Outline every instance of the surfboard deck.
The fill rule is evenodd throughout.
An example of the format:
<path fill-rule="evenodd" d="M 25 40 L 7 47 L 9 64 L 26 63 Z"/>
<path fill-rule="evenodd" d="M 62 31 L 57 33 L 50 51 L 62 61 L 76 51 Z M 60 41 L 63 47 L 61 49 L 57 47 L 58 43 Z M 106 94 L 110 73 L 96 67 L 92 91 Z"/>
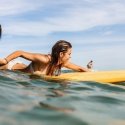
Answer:
<path fill-rule="evenodd" d="M 86 72 L 80 72 L 66 73 L 62 74 L 59 76 L 46 76 L 42 77 L 44 76 L 40 74 L 33 74 L 35 75 L 39 77 L 39 78 L 41 77 L 42 79 L 49 80 L 61 80 L 76 81 L 92 81 L 104 83 L 113 83 L 124 82 L 125 80 L 125 70 L 115 70 L 111 71 L 102 71 Z"/>

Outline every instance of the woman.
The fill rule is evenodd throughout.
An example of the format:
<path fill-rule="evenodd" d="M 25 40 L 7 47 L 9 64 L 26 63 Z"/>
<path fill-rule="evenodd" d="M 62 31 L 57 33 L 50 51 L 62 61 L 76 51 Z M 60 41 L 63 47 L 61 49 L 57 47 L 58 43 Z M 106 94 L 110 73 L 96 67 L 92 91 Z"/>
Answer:
<path fill-rule="evenodd" d="M 21 71 L 29 73 L 33 73 L 40 70 L 41 74 L 51 75 L 49 76 L 56 75 L 60 75 L 61 71 L 62 66 L 63 67 L 74 70 L 75 71 L 85 72 L 90 71 L 91 66 L 92 66 L 90 62 L 89 68 L 85 68 L 74 64 L 68 61 L 71 57 L 72 45 L 68 42 L 64 40 L 60 40 L 55 43 L 55 44 L 52 48 L 52 50 L 51 54 L 46 54 L 30 53 L 22 51 L 16 51 L 5 58 L 4 59 L 0 59 L 0 65 L 1 65 L 0 69 L 21 70 L 19 71 Z M 21 57 L 30 61 L 32 62 L 27 66 L 23 64 L 19 63 L 13 63 L 15 64 L 10 66 L 11 61 L 17 58 L 17 57 Z"/>

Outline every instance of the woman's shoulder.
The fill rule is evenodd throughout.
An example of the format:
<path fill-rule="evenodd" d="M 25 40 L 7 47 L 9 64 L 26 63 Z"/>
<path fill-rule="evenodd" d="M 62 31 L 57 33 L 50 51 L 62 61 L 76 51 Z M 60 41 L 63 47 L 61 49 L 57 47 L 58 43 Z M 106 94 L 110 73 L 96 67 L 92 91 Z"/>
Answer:
<path fill-rule="evenodd" d="M 43 63 L 49 63 L 51 59 L 51 55 L 49 54 L 41 54 L 37 55 L 39 56 L 39 61 Z"/>

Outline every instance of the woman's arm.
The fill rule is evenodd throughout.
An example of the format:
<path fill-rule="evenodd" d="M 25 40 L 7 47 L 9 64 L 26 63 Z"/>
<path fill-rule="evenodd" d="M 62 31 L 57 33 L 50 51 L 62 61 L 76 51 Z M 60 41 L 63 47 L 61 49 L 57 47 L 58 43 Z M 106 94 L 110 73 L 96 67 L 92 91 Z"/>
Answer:
<path fill-rule="evenodd" d="M 91 71 L 91 69 L 85 68 L 74 64 L 69 62 L 68 62 L 62 66 L 66 67 L 65 68 L 71 69 L 75 71 L 83 72 L 87 72 Z"/>
<path fill-rule="evenodd" d="M 21 57 L 30 61 L 39 61 L 44 62 L 45 60 L 44 54 L 43 56 L 42 54 L 30 53 L 22 51 L 16 51 L 14 52 L 5 58 L 4 59 L 0 59 L 0 65 L 4 64 L 2 65 L 6 64 L 12 60 L 16 58 Z"/>
<path fill-rule="evenodd" d="M 5 58 L 8 62 L 14 59 L 19 57 L 23 57 L 23 58 L 31 61 L 35 61 L 36 59 L 36 57 L 37 55 L 33 53 L 30 53 L 22 51 L 18 50 L 20 51 L 16 51 L 9 55 Z"/>

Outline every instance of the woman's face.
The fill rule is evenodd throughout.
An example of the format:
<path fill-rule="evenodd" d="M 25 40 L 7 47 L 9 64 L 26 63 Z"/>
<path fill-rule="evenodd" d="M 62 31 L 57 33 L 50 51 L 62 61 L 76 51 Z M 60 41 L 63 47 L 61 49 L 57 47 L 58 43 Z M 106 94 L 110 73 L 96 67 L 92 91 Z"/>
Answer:
<path fill-rule="evenodd" d="M 65 52 L 60 52 L 60 63 L 65 63 L 71 58 L 71 54 L 72 50 L 70 47 L 67 51 L 68 52 L 63 53 Z"/>

